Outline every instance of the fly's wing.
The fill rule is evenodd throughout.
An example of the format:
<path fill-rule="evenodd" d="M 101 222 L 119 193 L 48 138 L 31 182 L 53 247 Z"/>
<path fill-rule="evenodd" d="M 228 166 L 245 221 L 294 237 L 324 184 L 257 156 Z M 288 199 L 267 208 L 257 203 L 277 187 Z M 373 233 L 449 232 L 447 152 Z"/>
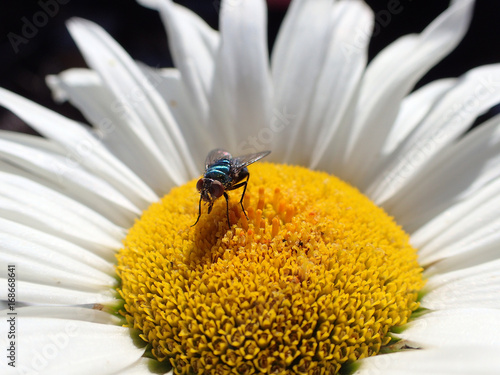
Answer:
<path fill-rule="evenodd" d="M 264 151 L 262 152 L 254 153 L 241 156 L 232 159 L 233 173 L 237 173 L 244 168 L 249 165 L 263 158 L 268 155 L 272 151 Z"/>
<path fill-rule="evenodd" d="M 211 151 L 210 151 L 206 158 L 205 163 L 205 169 L 206 169 L 218 161 L 224 159 L 232 159 L 232 157 L 230 153 L 222 149 L 215 149 Z"/>

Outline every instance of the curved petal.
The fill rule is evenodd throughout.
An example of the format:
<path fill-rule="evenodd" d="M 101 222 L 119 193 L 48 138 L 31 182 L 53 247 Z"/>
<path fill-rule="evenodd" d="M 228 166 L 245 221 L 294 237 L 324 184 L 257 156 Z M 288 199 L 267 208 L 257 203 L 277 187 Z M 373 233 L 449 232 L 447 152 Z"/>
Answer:
<path fill-rule="evenodd" d="M 440 154 L 448 148 L 472 125 L 476 118 L 500 102 L 500 64 L 481 67 L 471 70 L 458 81 L 456 86 L 446 92 L 446 93 L 429 114 L 401 144 L 392 156 L 390 161 L 373 181 L 367 190 L 367 194 L 378 204 L 388 208 L 393 200 L 399 198 L 409 190 L 414 189 L 414 179 L 429 165 L 434 166 Z"/>
<path fill-rule="evenodd" d="M 487 309 L 472 308 L 468 309 L 460 309 L 442 310 L 428 313 L 423 315 L 417 319 L 406 325 L 404 331 L 398 334 L 394 334 L 395 337 L 405 340 L 408 346 L 420 348 L 449 347 L 472 345 L 480 345 L 486 343 L 494 347 L 500 347 L 500 337 L 497 332 L 500 332 L 500 310 L 496 309 Z"/>
<path fill-rule="evenodd" d="M 88 121 L 96 127 L 95 136 L 103 142 L 116 156 L 153 189 L 157 194 L 162 195 L 171 182 L 165 173 L 158 173 L 162 168 L 149 141 L 150 137 L 146 129 L 136 126 L 137 120 L 126 112 L 117 110 L 118 98 L 109 90 L 96 72 L 88 69 L 70 69 L 57 75 L 47 76 L 46 81 L 58 101 L 68 100 L 81 111 Z M 155 71 L 151 69 L 143 73 L 158 87 L 162 84 L 163 78 Z M 133 154 L 130 150 L 134 150 Z"/>
<path fill-rule="evenodd" d="M 332 152 L 345 129 L 338 129 L 342 123 L 349 123 L 354 109 L 353 101 L 357 94 L 359 80 L 366 62 L 366 50 L 373 21 L 373 15 L 367 6 L 359 1 L 340 2 L 299 0 L 292 3 L 280 29 L 272 55 L 272 72 L 275 89 L 275 106 L 270 128 L 274 133 L 272 139 L 273 158 L 286 162 L 327 166 L 327 170 L 332 170 Z M 317 142 L 318 147 L 313 156 L 310 151 Z M 303 141 L 308 141 L 309 147 L 304 147 Z"/>
<path fill-rule="evenodd" d="M 117 248 L 121 247 L 121 241 L 124 234 L 115 226 L 103 217 L 86 206 L 40 184 L 20 176 L 13 175 L 13 174 L 0 172 L 0 197 L 7 199 L 21 206 L 26 206 L 37 209 L 40 214 L 42 213 L 48 218 L 50 217 L 59 222 L 60 232 L 76 238 L 98 244 L 104 247 L 113 248 Z"/>
<path fill-rule="evenodd" d="M 132 223 L 134 218 L 142 211 L 125 196 L 106 181 L 83 168 L 78 162 L 74 162 L 70 155 L 66 155 L 53 151 L 50 143 L 40 137 L 38 142 L 30 142 L 26 144 L 25 140 L 34 139 L 38 137 L 18 134 L 14 137 L 10 134 L 1 133 L 0 144 L 0 157 L 19 168 L 13 168 L 10 164 L 0 163 L 0 170 L 20 174 L 52 189 L 61 192 L 82 203 L 105 217 L 114 223 L 127 227 Z"/>
<path fill-rule="evenodd" d="M 448 78 L 435 81 L 428 84 L 417 90 L 409 95 L 402 101 L 398 115 L 392 128 L 377 158 L 371 161 L 370 170 L 366 171 L 364 178 L 367 183 L 368 187 L 365 191 L 366 195 L 370 196 L 374 195 L 372 189 L 376 189 L 378 182 L 377 177 L 384 174 L 384 170 L 393 159 L 397 156 L 398 148 L 411 134 L 425 118 L 433 111 L 434 107 L 445 94 L 456 85 L 457 79 Z"/>
<path fill-rule="evenodd" d="M 491 225 L 491 220 L 500 217 L 500 178 L 497 178 L 490 183 L 486 185 L 462 200 L 452 204 L 441 213 L 430 220 L 412 234 L 411 239 L 412 245 L 419 249 L 419 254 L 424 260 L 426 256 L 433 254 L 443 247 L 451 246 L 457 241 L 482 228 L 486 225 Z"/>
<path fill-rule="evenodd" d="M 457 270 L 482 264 L 499 258 L 500 238 L 500 233 L 496 227 L 496 231 L 488 234 L 482 237 L 480 232 L 471 239 L 468 238 L 466 242 L 458 244 L 456 247 L 448 247 L 446 250 L 446 256 L 438 260 L 427 267 L 425 271 L 427 275 L 437 274 Z"/>
<path fill-rule="evenodd" d="M 19 316 L 23 318 L 46 318 L 70 320 L 112 325 L 118 325 L 122 323 L 122 320 L 118 317 L 104 311 L 93 308 L 69 306 L 26 306 L 16 309 Z M 2 312 L 3 317 L 10 315 L 5 312 Z"/>
<path fill-rule="evenodd" d="M 477 191 L 500 176 L 500 170 L 498 166 L 500 162 L 500 116 L 496 116 L 483 125 L 475 129 L 459 141 L 429 161 L 426 166 L 415 173 L 406 181 L 404 187 L 388 201 L 384 202 L 383 207 L 398 219 L 398 223 L 404 226 L 410 233 L 416 230 L 454 204 Z M 415 163 L 419 163 L 418 159 Z"/>
<path fill-rule="evenodd" d="M 466 235 L 455 243 L 445 246 L 437 251 L 426 254 L 425 259 L 420 263 L 425 266 L 434 264 L 440 269 L 443 265 L 435 263 L 444 259 L 453 262 L 452 257 L 459 255 L 464 256 L 468 253 L 475 264 L 478 261 L 480 254 L 489 257 L 495 257 L 495 248 L 500 242 L 500 235 L 498 231 L 500 227 L 500 220 L 496 219 L 494 222 L 468 235 Z M 495 217 L 499 217 L 497 213 Z M 465 257 L 463 260 L 466 261 Z"/>
<path fill-rule="evenodd" d="M 65 319 L 27 317 L 17 316 L 18 321 L 17 330 L 18 336 L 16 372 L 44 374 L 64 374 L 85 375 L 93 373 L 98 369 L 99 374 L 112 374 L 136 362 L 144 354 L 144 349 L 138 348 L 134 345 L 128 329 L 112 325 Z M 6 356 L 1 356 L 0 363 L 2 371 L 7 371 Z M 6 332 L 8 321 L 4 317 L 0 322 L 1 331 Z M 6 342 L 7 334 L 0 338 L 1 347 L 8 347 Z"/>
<path fill-rule="evenodd" d="M 122 369 L 115 373 L 117 375 L 141 375 L 153 373 L 153 374 L 157 373 L 165 375 L 173 375 L 173 370 L 166 373 L 163 372 L 164 368 L 158 368 L 158 361 L 143 357 L 131 365 L 126 368 Z"/>
<path fill-rule="evenodd" d="M 14 258 L 21 259 L 29 259 L 30 262 L 44 266 L 58 268 L 62 270 L 71 270 L 77 276 L 87 277 L 91 278 L 97 283 L 104 285 L 111 285 L 115 282 L 113 277 L 93 268 L 78 259 L 69 257 L 51 249 L 15 236 L 8 234 L 0 233 L 0 242 L 1 254 L 4 259 L 12 258 L 14 262 Z"/>
<path fill-rule="evenodd" d="M 199 175 L 203 172 L 203 163 L 209 151 L 218 148 L 217 135 L 209 131 L 208 126 L 202 126 L 203 123 L 193 109 L 193 105 L 186 88 L 186 84 L 180 72 L 176 69 L 155 69 L 140 65 L 143 70 L 150 72 L 144 74 L 151 74 L 160 78 L 157 82 L 157 89 L 169 106 L 172 113 L 180 127 L 182 133 L 188 144 L 191 153 L 194 159 L 198 161 L 200 166 Z"/>
<path fill-rule="evenodd" d="M 67 159 L 84 166 L 98 176 L 105 180 L 133 202 L 138 204 L 142 207 L 157 199 L 156 195 L 132 172 L 116 158 L 82 126 L 78 123 L 6 90 L 0 88 L 0 104 L 10 110 L 43 135 L 64 147 L 67 153 Z"/>
<path fill-rule="evenodd" d="M 194 105 L 199 120 L 205 125 L 209 114 L 208 99 L 213 82 L 214 68 L 214 61 L 220 42 L 219 34 L 213 30 L 199 17 L 189 10 L 169 0 L 139 0 L 139 4 L 155 9 L 159 11 L 167 32 L 170 50 L 176 67 L 181 72 L 189 97 Z"/>
<path fill-rule="evenodd" d="M 306 0 L 295 0 L 291 4 L 281 25 L 273 50 L 271 63 L 273 80 L 277 99 L 283 100 L 287 85 L 293 82 L 299 87 L 304 88 L 303 84 L 310 86 L 316 81 L 315 76 L 320 63 L 324 58 L 324 52 L 329 40 L 328 35 L 332 29 L 331 15 L 333 6 L 333 2 L 325 0 L 312 1 Z M 312 51 L 306 51 L 311 45 L 313 39 L 317 47 Z M 297 92 L 299 96 L 304 97 L 304 93 L 302 90 Z M 310 69 L 304 69 L 307 62 Z M 303 91 L 311 91 L 313 88 L 307 88 Z M 305 64 L 299 67 L 297 63 Z M 311 18 L 316 21 L 311 23 Z M 302 70 L 302 76 L 298 72 Z M 307 60 L 302 57 L 308 56 Z M 311 52 L 316 53 L 311 56 Z"/>
<path fill-rule="evenodd" d="M 426 292 L 421 301 L 421 306 L 428 309 L 437 310 L 460 308 L 483 308 L 500 309 L 500 259 L 479 265 L 451 272 L 438 274 L 429 278 L 425 288 Z"/>
<path fill-rule="evenodd" d="M 114 249 L 104 246 L 98 242 L 94 242 L 86 236 L 82 236 L 77 227 L 74 227 L 70 222 L 64 221 L 63 217 L 46 216 L 49 209 L 51 208 L 43 204 L 34 207 L 26 204 L 21 204 L 13 200 L 0 197 L 0 214 L 6 219 L 24 224 L 74 243 L 87 248 L 93 252 L 108 259 Z M 63 212 L 56 210 L 53 212 L 61 214 Z"/>
<path fill-rule="evenodd" d="M 141 71 L 137 65 L 115 41 L 99 26 L 91 22 L 79 19 L 72 19 L 68 24 L 69 31 L 90 67 L 96 70 L 117 100 L 111 105 L 123 115 L 131 117 L 135 127 L 140 130 L 142 140 L 147 142 L 163 171 L 170 181 L 166 182 L 165 192 L 175 184 L 181 184 L 196 175 L 196 168 L 186 143 L 168 107 L 157 91 L 153 83 Z"/>
<path fill-rule="evenodd" d="M 355 375 L 420 375 L 424 374 L 441 375 L 454 375 L 461 374 L 465 375 L 469 374 L 494 375 L 500 373 L 500 361 L 498 361 L 498 353 L 500 347 L 490 346 L 484 343 L 481 345 L 455 346 L 451 347 L 425 350 L 405 351 L 383 355 L 379 355 L 361 360 L 359 369 L 352 374 Z"/>
<path fill-rule="evenodd" d="M 434 81 L 422 87 L 409 95 L 402 101 L 398 115 L 392 128 L 390 133 L 385 141 L 382 156 L 390 156 L 393 151 L 404 141 L 418 125 L 432 110 L 434 106 L 439 100 L 444 95 L 456 84 L 457 79 L 453 78 L 447 78 Z"/>
<path fill-rule="evenodd" d="M 84 225 L 81 232 L 79 226 L 85 221 L 69 217 L 68 219 L 64 216 L 68 211 L 59 207 L 53 206 L 51 201 L 46 199 L 36 199 L 36 195 L 24 192 L 22 197 L 25 201 L 0 196 L 0 212 L 3 218 L 20 223 L 59 237 L 89 249 L 99 255 L 108 258 L 110 254 L 120 247 L 119 242 L 104 240 L 105 236 L 100 236 L 103 240 L 102 244 L 98 239 L 92 237 L 92 231 L 85 233 L 85 229 L 90 229 L 89 225 Z"/>
<path fill-rule="evenodd" d="M 364 76 L 358 104 L 358 111 L 353 126 L 346 153 L 344 158 L 348 172 L 346 179 L 364 190 L 367 182 L 364 177 L 371 168 L 371 160 L 376 160 L 391 129 L 399 111 L 400 102 L 427 71 L 456 47 L 467 30 L 471 19 L 474 4 L 474 0 L 455 0 L 450 7 L 431 23 L 421 34 L 404 36 L 379 53 L 369 65 Z"/>
<path fill-rule="evenodd" d="M 266 27 L 266 6 L 264 0 L 246 1 L 235 1 L 226 0 L 222 2 L 220 22 L 221 36 L 221 44 L 217 54 L 214 77 L 209 99 L 210 107 L 209 121 L 210 131 L 214 132 L 220 140 L 221 144 L 236 154 L 255 152 L 250 142 L 264 128 L 269 124 L 270 116 L 271 86 L 268 57 Z"/>
<path fill-rule="evenodd" d="M 0 252 L 0 259 L 3 264 L 13 264 L 23 269 L 23 272 L 16 276 L 18 281 L 24 281 L 32 283 L 83 291 L 92 292 L 101 292 L 117 286 L 116 279 L 106 281 L 102 276 L 99 280 L 93 277 L 77 275 L 70 270 L 65 270 L 55 266 L 42 264 L 28 257 L 18 255 L 13 250 L 8 253 Z M 0 277 L 7 278 L 7 274 L 5 270 L 0 270 Z"/>
<path fill-rule="evenodd" d="M 441 259 L 449 257 L 459 253 L 474 244 L 495 239 L 500 227 L 500 195 L 492 197 L 489 201 L 474 208 L 468 213 L 457 219 L 455 223 L 451 223 L 432 241 L 419 249 L 419 254 L 422 265 L 431 264 Z"/>
<path fill-rule="evenodd" d="M 301 125 L 293 128 L 291 136 L 293 140 L 283 139 L 287 144 L 287 160 L 293 163 L 300 160 L 309 159 L 306 163 L 314 168 L 341 175 L 342 165 L 338 156 L 342 154 L 345 143 L 345 136 L 349 133 L 352 120 L 354 116 L 361 79 L 367 60 L 369 37 L 370 32 L 373 26 L 373 11 L 362 1 L 343 1 L 333 6 L 331 14 L 332 29 L 314 89 L 310 98 L 310 105 L 303 119 L 296 119 L 294 125 L 300 121 Z M 300 156 L 299 149 L 308 150 L 307 155 Z"/>
<path fill-rule="evenodd" d="M 51 250 L 71 259 L 77 260 L 94 269 L 109 275 L 114 275 L 115 271 L 113 266 L 115 251 L 108 253 L 109 259 L 106 260 L 90 251 L 65 240 L 57 236 L 51 235 L 47 233 L 19 223 L 0 218 L 0 226 L 2 234 L 8 234 L 14 237 L 22 239 L 31 243 Z"/>
<path fill-rule="evenodd" d="M 111 290 L 91 291 L 82 291 L 56 286 L 52 286 L 17 280 L 16 283 L 16 303 L 23 303 L 43 305 L 92 305 L 97 304 L 111 306 L 115 306 L 119 301 Z M 0 299 L 7 302 L 7 287 L 0 291 Z M 7 279 L 0 278 L 1 285 L 7 285 Z"/>
<path fill-rule="evenodd" d="M 0 259 L 3 264 L 13 264 L 23 271 L 16 275 L 18 281 L 22 281 L 83 291 L 96 292 L 101 292 L 116 287 L 117 282 L 115 278 L 87 268 L 77 273 L 70 267 L 81 266 L 78 262 L 74 262 L 59 255 L 54 259 L 46 258 L 43 262 L 39 261 L 41 257 L 51 255 L 50 250 L 28 244 L 24 244 L 19 240 L 9 240 L 9 238 L 2 238 L 2 250 L 0 253 Z M 33 252 L 21 251 L 19 246 L 24 246 L 37 251 L 43 252 L 35 258 Z M 0 270 L 0 277 L 7 278 L 7 268 Z"/>

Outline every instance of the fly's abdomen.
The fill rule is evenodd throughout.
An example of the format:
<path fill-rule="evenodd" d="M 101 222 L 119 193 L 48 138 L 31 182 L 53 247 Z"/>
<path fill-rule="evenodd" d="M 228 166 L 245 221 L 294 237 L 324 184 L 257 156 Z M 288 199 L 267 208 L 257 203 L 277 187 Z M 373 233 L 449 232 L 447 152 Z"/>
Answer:
<path fill-rule="evenodd" d="M 231 181 L 230 170 L 231 166 L 231 162 L 227 159 L 223 159 L 218 161 L 209 167 L 205 172 L 204 177 L 207 178 L 220 181 L 224 185 Z"/>

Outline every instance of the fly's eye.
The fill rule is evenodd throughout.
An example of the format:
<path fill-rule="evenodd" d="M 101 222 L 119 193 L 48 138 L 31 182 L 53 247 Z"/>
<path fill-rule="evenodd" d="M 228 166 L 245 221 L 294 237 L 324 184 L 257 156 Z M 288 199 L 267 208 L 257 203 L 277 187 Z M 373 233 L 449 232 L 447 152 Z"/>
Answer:
<path fill-rule="evenodd" d="M 203 187 L 204 183 L 203 179 L 199 179 L 197 182 L 196 187 L 198 191 L 201 191 Z"/>
<path fill-rule="evenodd" d="M 224 187 L 222 185 L 219 181 L 213 181 L 209 189 L 209 191 L 210 195 L 214 198 L 218 198 L 223 195 L 224 191 Z"/>

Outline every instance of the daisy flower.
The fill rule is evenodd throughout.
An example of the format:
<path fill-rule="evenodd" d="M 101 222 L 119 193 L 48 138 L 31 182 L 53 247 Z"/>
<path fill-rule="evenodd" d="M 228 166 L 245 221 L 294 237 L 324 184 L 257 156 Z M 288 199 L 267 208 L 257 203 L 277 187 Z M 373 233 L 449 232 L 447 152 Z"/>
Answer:
<path fill-rule="evenodd" d="M 158 10 L 165 24 L 176 69 L 156 69 L 134 61 L 99 25 L 80 19 L 71 19 L 67 24 L 90 69 L 72 69 L 46 79 L 56 99 L 73 103 L 93 127 L 73 121 L 6 90 L 0 90 L 0 103 L 38 131 L 44 138 L 2 131 L 0 138 L 0 235 L 2 319 L 0 364 L 4 374 L 232 374 L 337 374 L 500 374 L 500 232 L 500 116 L 495 116 L 468 132 L 475 119 L 500 101 L 500 65 L 481 66 L 458 78 L 440 79 L 412 92 L 420 78 L 459 43 L 468 28 L 474 1 L 456 0 L 420 34 L 405 36 L 392 43 L 367 64 L 367 47 L 375 16 L 363 1 L 294 0 L 282 25 L 271 58 L 266 45 L 266 8 L 263 0 L 224 0 L 221 7 L 220 31 L 211 30 L 196 14 L 168 0 L 139 0 L 144 5 Z M 271 155 L 249 167 L 248 190 L 229 190 L 229 211 L 224 199 L 217 199 L 210 214 L 204 205 L 197 225 L 199 197 L 195 183 L 203 173 L 205 156 L 213 148 L 223 148 L 238 156 L 271 149 Z"/>

